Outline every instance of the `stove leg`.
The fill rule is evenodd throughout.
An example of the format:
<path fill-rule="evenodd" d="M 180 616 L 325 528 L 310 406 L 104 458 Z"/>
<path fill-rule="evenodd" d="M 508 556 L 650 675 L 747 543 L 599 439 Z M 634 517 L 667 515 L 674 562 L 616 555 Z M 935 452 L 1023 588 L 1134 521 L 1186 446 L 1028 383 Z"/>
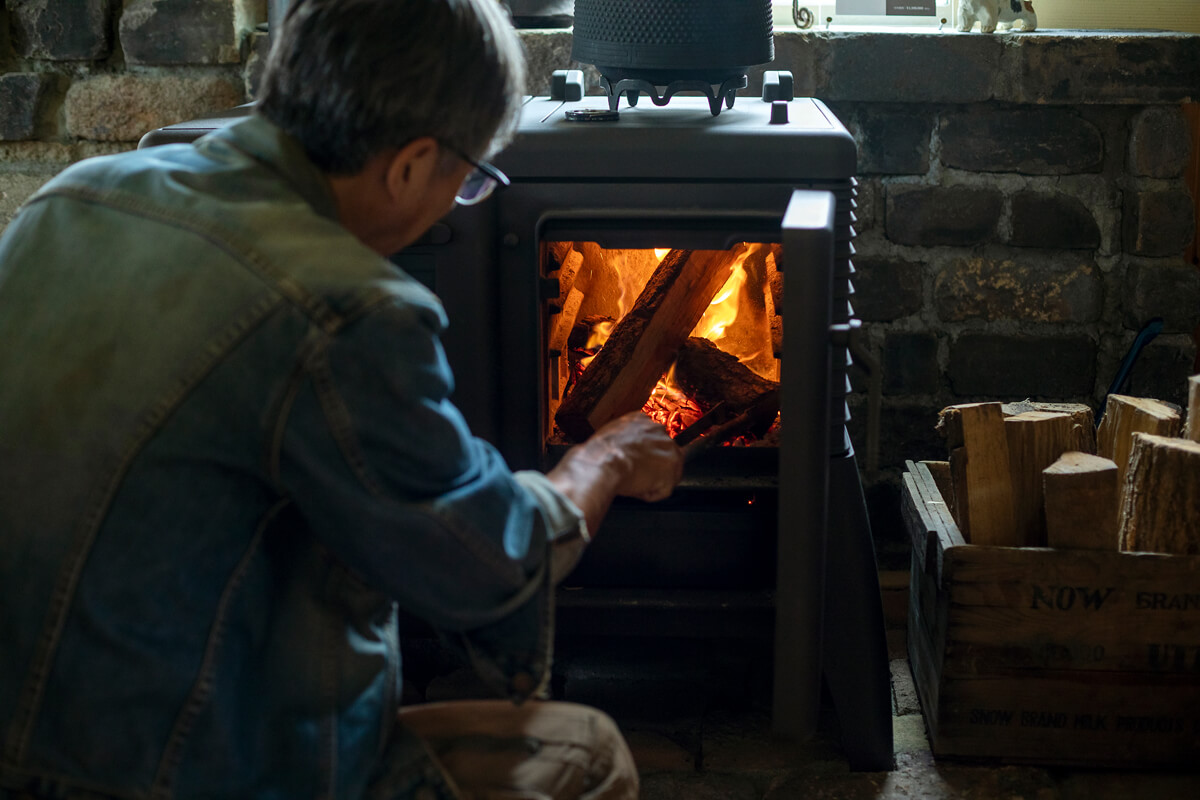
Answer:
<path fill-rule="evenodd" d="M 894 761 L 890 672 L 877 567 L 865 501 L 854 454 L 853 450 L 830 459 L 830 494 L 828 535 L 826 547 L 823 637 L 823 672 L 838 718 L 844 752 L 853 771 L 886 771 L 893 768 Z"/>

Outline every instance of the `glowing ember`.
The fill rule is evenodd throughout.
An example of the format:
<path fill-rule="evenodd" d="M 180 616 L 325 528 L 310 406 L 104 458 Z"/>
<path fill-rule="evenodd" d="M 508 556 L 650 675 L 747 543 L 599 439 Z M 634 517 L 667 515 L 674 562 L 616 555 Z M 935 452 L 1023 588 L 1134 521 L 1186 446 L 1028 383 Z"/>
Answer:
<path fill-rule="evenodd" d="M 703 416 L 704 411 L 697 402 L 676 385 L 674 377 L 674 365 L 659 381 L 642 409 L 643 413 L 666 427 L 669 434 L 672 438 Z"/>

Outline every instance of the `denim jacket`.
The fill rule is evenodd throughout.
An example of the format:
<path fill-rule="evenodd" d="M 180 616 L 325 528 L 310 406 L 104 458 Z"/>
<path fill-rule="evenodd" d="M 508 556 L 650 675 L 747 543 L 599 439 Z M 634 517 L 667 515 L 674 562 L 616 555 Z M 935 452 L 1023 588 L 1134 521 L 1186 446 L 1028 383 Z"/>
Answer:
<path fill-rule="evenodd" d="M 0 241 L 0 789 L 64 797 L 82 792 L 115 797 L 403 797 L 431 766 L 394 723 L 401 674 L 396 605 L 461 641 L 481 673 L 516 700 L 535 692 L 547 677 L 552 623 L 549 542 L 582 524 L 578 510 L 537 473 L 511 473 L 493 447 L 472 436 L 449 398 L 453 381 L 438 338 L 446 322 L 440 302 L 427 290 L 340 227 L 328 182 L 291 139 L 261 117 L 251 117 L 188 145 L 171 145 L 83 162 L 63 172 L 26 204 Z"/>

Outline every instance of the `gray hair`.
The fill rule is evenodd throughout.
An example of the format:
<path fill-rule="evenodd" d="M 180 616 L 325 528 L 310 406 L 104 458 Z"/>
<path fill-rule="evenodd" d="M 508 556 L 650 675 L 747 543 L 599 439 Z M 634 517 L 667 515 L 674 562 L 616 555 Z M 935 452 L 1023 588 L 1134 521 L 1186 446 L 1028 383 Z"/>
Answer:
<path fill-rule="evenodd" d="M 524 83 L 524 58 L 518 38 L 498 0 L 293 0 L 280 30 L 272 31 L 273 41 L 255 110 L 298 140 L 312 161 L 328 174 L 348 175 L 360 172 L 369 159 L 390 148 L 400 147 L 419 137 L 430 136 L 477 161 L 508 142 L 516 126 Z"/>

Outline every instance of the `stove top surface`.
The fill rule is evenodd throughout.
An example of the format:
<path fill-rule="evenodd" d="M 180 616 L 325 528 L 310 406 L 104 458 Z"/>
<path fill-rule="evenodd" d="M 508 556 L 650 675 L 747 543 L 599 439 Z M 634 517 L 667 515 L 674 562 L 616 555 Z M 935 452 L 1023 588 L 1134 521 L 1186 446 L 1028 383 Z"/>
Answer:
<path fill-rule="evenodd" d="M 772 104 L 753 97 L 739 97 L 734 106 L 713 117 L 705 97 L 675 96 L 667 106 L 656 106 L 644 98 L 634 107 L 623 97 L 612 121 L 570 121 L 567 116 L 598 116 L 610 110 L 607 96 L 587 96 L 577 101 L 554 100 L 548 97 L 526 97 L 515 142 L 493 159 L 514 181 L 723 182 L 770 182 L 791 183 L 852 178 L 856 173 L 856 147 L 851 135 L 823 103 L 810 97 Z M 252 103 L 160 129 L 147 134 L 141 146 L 190 141 L 250 113 Z"/>
<path fill-rule="evenodd" d="M 739 97 L 737 103 L 716 116 L 712 115 L 706 98 L 697 96 L 675 96 L 667 106 L 656 106 L 644 97 L 636 106 L 631 106 L 623 96 L 617 111 L 619 119 L 609 123 L 595 123 L 613 129 L 639 128 L 660 131 L 681 127 L 720 130 L 736 129 L 742 132 L 759 130 L 790 131 L 833 131 L 842 127 L 824 105 L 811 98 L 798 98 L 784 104 L 788 110 L 787 123 L 771 124 L 772 104 L 753 97 Z M 588 96 L 578 101 L 562 101 L 544 97 L 527 97 L 524 105 L 521 122 L 521 132 L 556 126 L 577 126 L 584 123 L 574 123 L 567 119 L 568 111 L 609 111 L 609 102 L 606 96 Z"/>
<path fill-rule="evenodd" d="M 851 135 L 822 102 L 811 98 L 798 98 L 789 102 L 768 103 L 752 97 L 739 97 L 736 104 L 713 117 L 706 97 L 675 96 L 667 106 L 655 106 L 644 98 L 634 107 L 623 97 L 614 119 L 605 119 L 610 106 L 606 96 L 588 96 L 578 101 L 561 101 L 539 96 L 526 99 L 516 141 L 495 158 L 497 165 L 516 180 L 544 179 L 697 180 L 761 180 L 840 179 L 854 176 L 856 169 L 856 148 Z"/>

